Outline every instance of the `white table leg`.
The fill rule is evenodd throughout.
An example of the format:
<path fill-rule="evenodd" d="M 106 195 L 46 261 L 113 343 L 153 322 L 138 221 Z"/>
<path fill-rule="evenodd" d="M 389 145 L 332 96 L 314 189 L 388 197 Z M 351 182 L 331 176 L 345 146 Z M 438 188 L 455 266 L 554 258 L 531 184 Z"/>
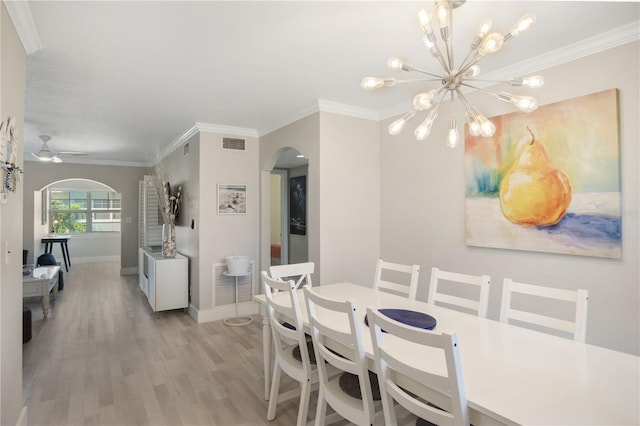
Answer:
<path fill-rule="evenodd" d="M 50 298 L 48 290 L 48 283 L 44 282 L 43 285 L 46 289 L 45 293 L 42 298 L 42 302 L 43 316 L 45 320 L 48 316 L 50 302 Z"/>
<path fill-rule="evenodd" d="M 267 313 L 264 307 L 261 307 L 263 318 L 263 327 L 262 331 L 263 335 L 263 359 L 264 365 L 265 389 L 265 400 L 269 400 L 270 390 L 271 368 L 271 341 L 272 337 L 271 332 L 270 321 Z"/>

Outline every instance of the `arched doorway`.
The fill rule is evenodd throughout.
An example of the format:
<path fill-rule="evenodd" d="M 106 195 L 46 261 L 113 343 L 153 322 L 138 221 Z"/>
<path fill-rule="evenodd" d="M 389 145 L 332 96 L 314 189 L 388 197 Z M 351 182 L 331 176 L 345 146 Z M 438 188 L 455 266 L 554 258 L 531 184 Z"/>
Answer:
<path fill-rule="evenodd" d="M 40 226 L 34 229 L 34 250 L 38 251 L 42 238 L 51 234 L 63 234 L 72 236 L 69 246 L 70 256 L 77 262 L 104 261 L 120 261 L 121 251 L 121 194 L 111 187 L 98 181 L 80 178 L 74 178 L 52 182 L 35 192 L 34 199 L 34 218 L 40 217 Z M 53 256 L 62 257 L 62 253 L 55 253 L 55 246 Z M 35 259 L 39 253 L 33 253 Z"/>

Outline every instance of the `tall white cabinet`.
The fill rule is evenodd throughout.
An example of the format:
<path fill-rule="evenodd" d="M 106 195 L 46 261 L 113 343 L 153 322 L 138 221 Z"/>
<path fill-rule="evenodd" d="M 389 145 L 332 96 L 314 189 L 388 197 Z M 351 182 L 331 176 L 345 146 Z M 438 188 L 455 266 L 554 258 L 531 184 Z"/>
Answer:
<path fill-rule="evenodd" d="M 141 289 L 145 294 L 153 311 L 159 311 L 183 308 L 188 308 L 188 258 L 182 255 L 178 254 L 173 258 L 167 258 L 163 257 L 160 251 L 154 251 L 141 248 L 139 250 L 139 284 Z"/>

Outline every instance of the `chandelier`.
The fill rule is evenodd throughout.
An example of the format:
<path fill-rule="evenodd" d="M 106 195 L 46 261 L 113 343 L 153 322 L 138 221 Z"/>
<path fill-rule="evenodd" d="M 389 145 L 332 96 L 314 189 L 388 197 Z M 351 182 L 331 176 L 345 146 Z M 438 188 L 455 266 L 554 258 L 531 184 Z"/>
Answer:
<path fill-rule="evenodd" d="M 535 15 L 529 14 L 523 15 L 506 35 L 491 31 L 493 24 L 490 20 L 483 21 L 470 45 L 469 51 L 464 59 L 459 65 L 455 64 L 452 45 L 452 10 L 464 3 L 464 1 L 436 0 L 432 10 L 421 9 L 418 14 L 419 22 L 423 32 L 423 41 L 431 56 L 435 58 L 444 70 L 439 74 L 420 69 L 395 57 L 390 58 L 387 63 L 388 68 L 395 71 L 414 72 L 428 76 L 424 78 L 401 80 L 394 78 L 365 77 L 360 86 L 365 90 L 370 91 L 386 86 L 393 86 L 399 83 L 430 82 L 438 82 L 440 86 L 418 94 L 413 98 L 413 109 L 391 124 L 388 129 L 390 134 L 397 135 L 402 131 L 408 122 L 421 112 L 427 112 L 426 117 L 413 133 L 418 141 L 427 138 L 442 102 L 448 98 L 451 104 L 451 112 L 446 144 L 453 148 L 458 144 L 459 136 L 455 111 L 455 100 L 464 107 L 465 116 L 471 135 L 489 137 L 495 134 L 495 125 L 470 104 L 461 89 L 474 89 L 494 96 L 500 100 L 511 103 L 521 111 L 530 112 L 537 108 L 537 100 L 533 97 L 516 95 L 505 92 L 497 92 L 479 87 L 476 83 L 502 83 L 511 86 L 540 87 L 545 83 L 542 76 L 531 76 L 502 81 L 478 80 L 480 70 L 477 64 L 486 56 L 500 50 L 505 44 L 525 31 L 535 22 Z M 436 24 L 439 28 L 440 40 L 436 35 Z"/>

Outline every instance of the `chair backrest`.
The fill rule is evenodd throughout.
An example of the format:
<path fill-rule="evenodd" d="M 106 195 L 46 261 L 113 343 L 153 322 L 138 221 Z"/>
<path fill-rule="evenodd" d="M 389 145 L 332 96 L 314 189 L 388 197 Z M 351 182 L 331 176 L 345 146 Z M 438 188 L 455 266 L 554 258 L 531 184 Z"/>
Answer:
<path fill-rule="evenodd" d="M 375 410 L 366 357 L 364 350 L 360 324 L 362 320 L 358 313 L 357 306 L 353 300 L 341 301 L 326 298 L 317 293 L 310 287 L 305 287 L 304 292 L 310 324 L 320 381 L 326 400 L 337 413 L 351 422 L 359 425 L 364 424 L 370 425 L 374 423 L 375 415 Z M 354 405 L 353 398 L 336 386 L 329 386 L 328 364 L 340 370 L 359 376 L 358 380 L 362 396 L 361 405 Z"/>
<path fill-rule="evenodd" d="M 514 320 L 569 333 L 575 341 L 585 342 L 586 330 L 588 299 L 588 290 L 580 289 L 575 291 L 548 287 L 517 282 L 505 277 L 503 285 L 500 320 L 507 323 Z M 512 306 L 512 296 L 515 292 L 527 296 L 533 296 L 532 301 L 537 297 L 569 302 L 575 306 L 575 315 L 573 320 L 566 320 L 547 315 L 544 315 L 527 310 L 517 309 Z"/>
<path fill-rule="evenodd" d="M 269 270 L 271 278 L 283 280 L 284 279 L 294 279 L 296 288 L 300 288 L 302 286 L 311 286 L 312 284 L 311 276 L 314 272 L 315 267 L 314 262 L 305 262 L 301 263 L 280 265 L 271 266 Z"/>
<path fill-rule="evenodd" d="M 299 371 L 294 371 L 283 365 L 283 369 L 289 375 L 300 380 L 300 375 L 311 377 L 311 367 L 300 309 L 299 297 L 293 280 L 283 281 L 269 277 L 266 271 L 261 272 L 267 304 L 267 312 L 271 325 L 276 356 L 276 361 L 282 364 L 284 359 L 288 359 L 284 351 L 291 351 L 291 342 L 295 342 L 300 347 L 301 362 Z M 279 292 L 287 292 L 286 296 L 282 294 L 275 297 Z"/>
<path fill-rule="evenodd" d="M 386 426 L 393 426 L 397 425 L 394 401 L 418 417 L 437 425 L 469 425 L 469 418 L 456 334 L 439 333 L 402 324 L 380 313 L 375 308 L 367 308 L 367 314 L 377 370 Z"/>
<path fill-rule="evenodd" d="M 431 274 L 429 290 L 427 302 L 431 304 L 442 303 L 459 307 L 474 311 L 481 317 L 486 317 L 488 307 L 490 283 L 490 276 L 486 275 L 471 275 L 453 272 L 443 271 L 433 266 Z M 441 292 L 442 288 L 438 285 L 440 280 L 453 283 L 464 291 L 456 295 Z M 465 293 L 464 288 L 470 288 L 475 287 L 474 294 Z M 467 295 L 471 297 L 462 297 Z"/>
<path fill-rule="evenodd" d="M 394 293 L 404 295 L 411 299 L 415 300 L 416 298 L 420 266 L 418 265 L 406 265 L 388 262 L 378 258 L 377 262 L 373 289 L 377 290 L 390 291 Z M 394 275 L 397 273 L 408 274 L 407 279 L 408 284 L 397 283 L 382 278 L 386 271 Z"/>

